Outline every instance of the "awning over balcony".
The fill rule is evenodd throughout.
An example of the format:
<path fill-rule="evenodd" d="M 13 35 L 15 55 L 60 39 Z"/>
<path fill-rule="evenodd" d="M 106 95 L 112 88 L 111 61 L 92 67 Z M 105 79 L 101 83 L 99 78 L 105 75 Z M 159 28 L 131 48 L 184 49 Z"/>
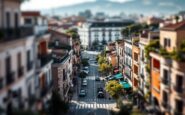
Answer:
<path fill-rule="evenodd" d="M 118 82 L 121 84 L 124 89 L 130 89 L 131 87 L 131 86 L 128 82 L 122 81 Z"/>
<path fill-rule="evenodd" d="M 114 75 L 115 80 L 116 79 L 120 79 L 124 77 L 123 76 L 122 73 L 121 73 Z"/>

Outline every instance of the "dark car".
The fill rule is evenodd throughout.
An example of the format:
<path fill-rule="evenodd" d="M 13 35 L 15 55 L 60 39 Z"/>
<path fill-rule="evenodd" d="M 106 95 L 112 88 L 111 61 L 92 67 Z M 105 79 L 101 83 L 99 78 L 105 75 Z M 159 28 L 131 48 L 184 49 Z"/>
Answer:
<path fill-rule="evenodd" d="M 86 90 L 85 89 L 81 89 L 79 93 L 79 97 L 85 97 L 86 95 Z"/>
<path fill-rule="evenodd" d="M 104 93 L 101 91 L 99 91 L 97 97 L 100 98 L 104 98 Z"/>
<path fill-rule="evenodd" d="M 100 79 L 101 78 L 97 77 L 96 76 L 95 81 L 100 81 Z"/>
<path fill-rule="evenodd" d="M 99 87 L 97 90 L 97 94 L 99 92 L 103 92 L 104 91 L 102 87 Z"/>

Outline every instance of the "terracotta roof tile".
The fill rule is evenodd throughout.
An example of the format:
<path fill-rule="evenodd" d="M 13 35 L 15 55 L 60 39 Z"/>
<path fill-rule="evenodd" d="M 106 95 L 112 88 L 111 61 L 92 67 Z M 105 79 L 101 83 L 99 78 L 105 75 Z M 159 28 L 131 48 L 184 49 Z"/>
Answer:
<path fill-rule="evenodd" d="M 24 11 L 20 13 L 22 14 L 20 15 L 25 16 L 38 16 L 36 17 L 41 16 L 40 12 L 38 11 Z"/>
<path fill-rule="evenodd" d="M 185 30 L 185 20 L 180 22 L 179 22 L 175 24 L 169 24 L 162 28 L 160 29 L 163 30 L 167 30 L 172 31 L 179 30 L 183 29 L 181 30 Z"/>

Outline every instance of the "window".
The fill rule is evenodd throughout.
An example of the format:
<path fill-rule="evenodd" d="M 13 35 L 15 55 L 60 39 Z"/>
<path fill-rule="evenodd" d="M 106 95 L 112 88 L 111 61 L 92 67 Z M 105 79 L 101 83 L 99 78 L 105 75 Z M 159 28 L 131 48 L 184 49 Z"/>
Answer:
<path fill-rule="evenodd" d="M 168 96 L 167 92 L 163 91 L 163 102 L 167 103 L 168 101 Z"/>
<path fill-rule="evenodd" d="M 137 76 L 138 74 L 138 68 L 135 64 L 134 66 L 134 72 Z"/>
<path fill-rule="evenodd" d="M 17 28 L 19 24 L 18 19 L 19 21 L 18 17 L 18 13 L 15 13 L 15 28 Z"/>
<path fill-rule="evenodd" d="M 32 24 L 32 19 L 30 18 L 25 18 L 24 20 L 25 24 Z"/>
<path fill-rule="evenodd" d="M 168 79 L 169 79 L 168 75 L 168 71 L 164 69 L 163 72 L 163 83 L 168 84 Z"/>
<path fill-rule="evenodd" d="M 178 89 L 182 89 L 183 85 L 183 76 L 179 75 L 177 75 L 176 78 L 176 84 L 178 88 Z"/>
<path fill-rule="evenodd" d="M 168 38 L 164 38 L 164 47 L 170 47 L 171 45 L 171 40 Z"/>
<path fill-rule="evenodd" d="M 36 16 L 34 19 L 35 25 L 38 25 L 38 21 Z"/>
<path fill-rule="evenodd" d="M 137 61 L 138 61 L 138 54 L 134 52 L 134 60 Z"/>
<path fill-rule="evenodd" d="M 3 87 L 3 78 L 0 78 L 0 89 L 4 88 Z"/>
<path fill-rule="evenodd" d="M 55 42 L 55 46 L 59 46 L 59 40 L 56 40 Z"/>
<path fill-rule="evenodd" d="M 159 60 L 153 59 L 152 64 L 153 62 L 153 68 L 158 69 L 159 71 L 160 67 L 160 63 Z"/>
<path fill-rule="evenodd" d="M 66 79 L 65 70 L 64 68 L 63 71 L 63 81 Z"/>
<path fill-rule="evenodd" d="M 7 28 L 10 28 L 10 12 L 6 12 L 6 24 Z"/>
<path fill-rule="evenodd" d="M 18 53 L 17 56 L 17 67 L 20 68 L 21 66 L 21 53 Z"/>
<path fill-rule="evenodd" d="M 177 98 L 175 102 L 176 104 L 175 105 L 177 113 L 178 112 L 182 112 L 183 110 L 183 101 L 181 100 L 177 100 Z"/>

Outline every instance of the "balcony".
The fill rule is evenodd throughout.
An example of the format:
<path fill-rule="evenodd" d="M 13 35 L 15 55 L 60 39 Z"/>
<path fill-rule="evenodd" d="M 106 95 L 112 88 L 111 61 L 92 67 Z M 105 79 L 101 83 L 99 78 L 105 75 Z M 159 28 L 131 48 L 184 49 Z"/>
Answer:
<path fill-rule="evenodd" d="M 169 80 L 164 78 L 161 79 L 161 80 L 164 85 L 169 85 Z"/>
<path fill-rule="evenodd" d="M 47 64 L 52 61 L 52 55 L 51 54 L 48 54 L 44 55 L 40 55 L 38 56 L 40 63 L 40 67 L 43 67 Z"/>
<path fill-rule="evenodd" d="M 180 111 L 176 109 L 174 110 L 173 111 L 173 115 L 183 115 L 182 111 Z"/>
<path fill-rule="evenodd" d="M 174 90 L 178 93 L 183 93 L 183 88 L 174 84 L 173 87 Z"/>
<path fill-rule="evenodd" d="M 40 94 L 41 98 L 45 97 L 51 90 L 53 85 L 52 81 L 48 86 L 45 86 L 45 87 L 41 89 Z"/>
<path fill-rule="evenodd" d="M 65 49 L 69 51 L 73 48 L 69 45 L 60 43 L 57 45 L 56 46 L 55 42 L 50 42 L 48 45 L 49 48 L 54 49 Z"/>
<path fill-rule="evenodd" d="M 165 102 L 163 98 L 163 100 L 162 103 L 161 103 L 163 107 L 164 108 L 168 110 L 169 108 L 169 106 L 166 100 Z"/>
<path fill-rule="evenodd" d="M 54 58 L 54 63 L 62 63 L 69 58 L 69 54 L 65 54 L 67 55 L 62 56 L 59 58 Z"/>
<path fill-rule="evenodd" d="M 8 85 L 12 84 L 15 80 L 15 72 L 8 72 L 6 76 L 6 84 Z"/>
<path fill-rule="evenodd" d="M 18 70 L 18 77 L 22 77 L 24 73 L 24 67 L 19 67 Z"/>
<path fill-rule="evenodd" d="M 142 74 L 140 74 L 140 76 L 143 80 L 144 79 L 144 75 Z"/>
<path fill-rule="evenodd" d="M 9 41 L 20 39 L 25 37 L 30 36 L 34 34 L 33 27 L 20 27 L 18 28 L 1 29 L 0 27 L 0 42 L 4 42 Z"/>
<path fill-rule="evenodd" d="M 30 71 L 33 67 L 33 61 L 29 61 L 31 62 L 27 62 L 27 71 Z"/>

